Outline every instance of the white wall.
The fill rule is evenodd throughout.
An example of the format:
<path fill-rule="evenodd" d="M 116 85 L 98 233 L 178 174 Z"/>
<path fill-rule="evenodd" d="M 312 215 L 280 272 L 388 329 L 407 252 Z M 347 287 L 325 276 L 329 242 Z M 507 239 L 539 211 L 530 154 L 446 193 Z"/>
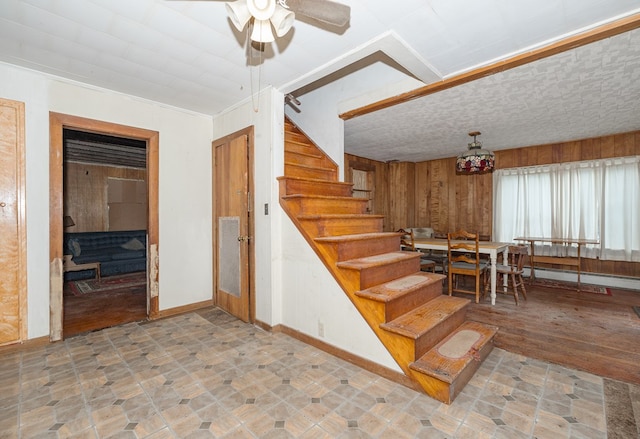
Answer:
<path fill-rule="evenodd" d="M 160 266 L 159 301 L 161 310 L 211 299 L 212 295 L 211 202 L 211 117 L 164 106 L 137 98 L 87 86 L 5 64 L 0 64 L 0 97 L 25 102 L 26 114 L 26 177 L 28 308 L 28 338 L 34 338 L 49 335 L 49 111 L 57 112 L 158 131 L 159 135 L 159 261 Z"/>
<path fill-rule="evenodd" d="M 268 88 L 261 92 L 260 97 L 255 101 L 259 104 L 256 112 L 250 99 L 214 117 L 213 128 L 213 137 L 216 139 L 254 125 L 254 207 L 254 234 L 253 241 L 255 253 L 255 277 L 256 319 L 272 326 L 280 321 L 279 303 L 280 289 L 272 286 L 272 264 L 278 253 L 279 243 L 276 225 L 280 222 L 277 176 L 283 175 L 284 115 L 282 107 L 283 95 L 275 90 Z M 265 216 L 264 209 L 266 203 L 269 207 L 269 214 Z M 274 157 L 280 157 L 279 161 Z"/>
<path fill-rule="evenodd" d="M 280 233 L 283 247 L 282 258 L 282 323 L 285 325 L 347 351 L 395 370 L 401 370 L 386 349 L 366 322 L 287 216 L 283 214 L 282 226 Z M 286 114 L 321 148 L 339 165 L 341 178 L 344 181 L 344 123 L 338 116 L 338 104 L 343 93 L 340 83 L 329 85 L 298 98 L 301 102 L 299 114 L 287 107 Z"/>

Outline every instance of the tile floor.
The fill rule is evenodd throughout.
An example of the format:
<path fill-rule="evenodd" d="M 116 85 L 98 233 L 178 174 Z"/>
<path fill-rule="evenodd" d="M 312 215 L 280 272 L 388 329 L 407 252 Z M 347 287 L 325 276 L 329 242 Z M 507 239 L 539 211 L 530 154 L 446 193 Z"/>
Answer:
<path fill-rule="evenodd" d="M 602 378 L 495 349 L 452 405 L 446 405 L 338 359 L 283 334 L 270 334 L 213 309 L 152 322 L 134 323 L 90 333 L 42 347 L 0 352 L 0 438 L 293 438 L 577 438 L 607 438 Z"/>

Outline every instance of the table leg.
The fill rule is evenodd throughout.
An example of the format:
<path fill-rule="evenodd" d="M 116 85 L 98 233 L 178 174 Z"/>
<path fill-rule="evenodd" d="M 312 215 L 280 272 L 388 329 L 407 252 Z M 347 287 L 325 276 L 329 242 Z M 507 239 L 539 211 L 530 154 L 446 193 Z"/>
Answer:
<path fill-rule="evenodd" d="M 530 250 L 531 248 L 530 257 L 530 282 L 531 284 L 535 283 L 535 276 L 534 259 L 535 261 L 534 254 L 534 241 L 530 241 Z"/>
<path fill-rule="evenodd" d="M 580 291 L 580 278 L 581 266 L 580 243 L 578 243 L 577 248 L 577 283 L 578 291 Z"/>
<path fill-rule="evenodd" d="M 506 293 L 508 289 L 508 276 L 504 275 L 506 276 L 503 276 L 503 292 L 505 292 Z M 508 249 L 505 249 L 504 253 L 503 251 L 503 264 L 506 265 L 508 261 Z"/>
<path fill-rule="evenodd" d="M 490 253 L 491 271 L 490 270 L 491 287 L 491 304 L 495 306 L 496 295 L 496 291 L 497 273 L 496 269 L 497 257 L 497 252 L 494 251 Z"/>

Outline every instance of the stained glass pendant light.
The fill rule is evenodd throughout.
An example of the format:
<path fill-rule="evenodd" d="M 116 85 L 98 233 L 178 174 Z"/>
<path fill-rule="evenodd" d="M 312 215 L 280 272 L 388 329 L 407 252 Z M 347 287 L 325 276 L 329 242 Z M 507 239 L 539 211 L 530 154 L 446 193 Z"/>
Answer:
<path fill-rule="evenodd" d="M 482 133 L 475 131 L 468 134 L 473 137 L 473 142 L 468 144 L 468 150 L 458 156 L 456 162 L 456 171 L 459 173 L 463 173 L 467 174 L 489 172 L 493 170 L 495 165 L 495 157 L 493 153 L 485 149 L 482 149 L 482 143 L 476 140 L 476 137 Z"/>

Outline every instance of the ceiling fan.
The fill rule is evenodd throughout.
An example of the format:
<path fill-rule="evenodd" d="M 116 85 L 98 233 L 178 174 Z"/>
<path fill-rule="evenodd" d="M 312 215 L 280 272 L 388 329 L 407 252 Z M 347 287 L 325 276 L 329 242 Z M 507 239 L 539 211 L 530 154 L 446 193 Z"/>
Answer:
<path fill-rule="evenodd" d="M 330 0 L 237 0 L 235 1 L 226 1 L 226 7 L 230 19 L 238 31 L 242 31 L 249 22 L 251 27 L 250 34 L 251 41 L 262 43 L 268 43 L 274 41 L 276 36 L 282 38 L 292 27 L 296 14 L 310 18 L 335 27 L 344 27 L 350 20 L 350 7 L 346 5 Z M 223 0 L 201 0 L 205 1 L 225 1 Z"/>

